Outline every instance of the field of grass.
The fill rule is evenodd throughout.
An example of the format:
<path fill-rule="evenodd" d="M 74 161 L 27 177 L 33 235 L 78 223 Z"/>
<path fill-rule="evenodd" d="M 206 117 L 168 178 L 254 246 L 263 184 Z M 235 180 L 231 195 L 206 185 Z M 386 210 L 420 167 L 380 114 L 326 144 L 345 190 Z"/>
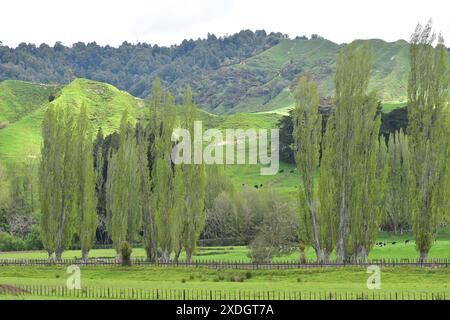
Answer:
<path fill-rule="evenodd" d="M 386 241 L 388 246 L 384 247 L 374 246 L 369 255 L 368 259 L 379 259 L 383 258 L 388 259 L 417 259 L 419 255 L 415 247 L 414 238 L 411 234 L 397 235 L 393 235 L 381 232 L 378 237 L 378 241 Z M 221 247 L 199 247 L 194 256 L 194 261 L 204 262 L 207 261 L 235 261 L 250 262 L 248 255 L 248 248 L 244 246 L 223 246 Z M 450 236 L 447 230 L 443 229 L 439 235 L 437 240 L 430 251 L 429 258 L 450 258 Z M 24 252 L 0 252 L 0 259 L 14 258 L 19 259 L 46 259 L 48 254 L 44 251 L 28 251 Z M 95 249 L 90 251 L 90 257 L 94 258 L 107 257 L 115 257 L 115 249 Z M 278 262 L 287 261 L 294 262 L 299 260 L 299 252 L 294 252 L 288 255 L 274 258 L 273 261 Z M 66 250 L 63 254 L 64 259 L 82 258 L 79 250 Z M 143 248 L 133 248 L 132 257 L 139 258 L 145 258 L 145 252 Z M 307 252 L 307 258 L 311 260 L 315 260 L 315 254 L 313 249 L 309 248 Z M 181 254 L 181 260 L 184 261 L 184 253 Z M 410 240 L 410 243 L 405 244 L 405 240 Z M 396 245 L 391 243 L 396 241 Z"/>
<path fill-rule="evenodd" d="M 274 270 L 231 270 L 207 268 L 167 267 L 122 267 L 118 266 L 104 267 L 87 267 L 81 266 L 81 287 L 110 288 L 156 289 L 163 290 L 170 289 L 240 291 L 286 291 L 321 292 L 369 293 L 374 291 L 367 289 L 366 283 L 369 276 L 366 269 L 361 267 L 306 269 Z M 444 268 L 382 267 L 381 272 L 381 290 L 385 292 L 441 292 L 450 293 L 450 273 L 448 268 Z M 0 284 L 4 285 L 65 286 L 68 275 L 65 267 L 60 266 L 42 267 L 0 267 Z"/>

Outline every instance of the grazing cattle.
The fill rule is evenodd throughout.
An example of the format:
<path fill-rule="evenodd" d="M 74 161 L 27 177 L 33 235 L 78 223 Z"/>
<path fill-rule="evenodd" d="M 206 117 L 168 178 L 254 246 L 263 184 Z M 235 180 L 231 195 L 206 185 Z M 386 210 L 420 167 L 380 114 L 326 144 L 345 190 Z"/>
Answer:
<path fill-rule="evenodd" d="M 284 169 L 282 169 L 278 171 L 280 172 L 278 173 L 283 173 L 284 171 Z"/>
<path fill-rule="evenodd" d="M 258 189 L 259 188 L 258 185 L 254 185 L 254 188 Z"/>
<path fill-rule="evenodd" d="M 263 186 L 263 184 L 259 184 L 261 185 L 258 187 L 262 188 Z"/>
<path fill-rule="evenodd" d="M 405 244 L 411 243 L 410 242 L 410 240 L 405 240 Z"/>
<path fill-rule="evenodd" d="M 391 242 L 392 245 L 394 245 L 398 242 L 393 241 L 395 242 Z"/>
<path fill-rule="evenodd" d="M 290 170 L 290 173 L 294 173 L 294 170 Z"/>

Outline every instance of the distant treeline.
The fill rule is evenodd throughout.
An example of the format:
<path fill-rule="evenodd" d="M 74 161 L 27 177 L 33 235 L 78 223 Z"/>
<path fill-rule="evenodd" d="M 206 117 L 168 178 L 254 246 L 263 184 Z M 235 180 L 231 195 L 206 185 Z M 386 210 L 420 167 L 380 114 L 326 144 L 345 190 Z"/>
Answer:
<path fill-rule="evenodd" d="M 108 46 L 101 46 L 94 42 L 90 43 L 78 42 L 69 47 L 57 41 L 52 47 L 46 44 L 39 45 L 22 43 L 15 48 L 4 46 L 0 43 L 0 80 L 11 79 L 45 83 L 67 83 L 77 77 L 81 77 L 109 83 L 138 97 L 147 97 L 150 93 L 148 84 L 158 76 L 164 84 L 174 90 L 191 82 L 199 72 L 216 69 L 225 64 L 237 63 L 246 58 L 263 51 L 277 44 L 279 40 L 287 36 L 280 33 L 272 33 L 268 34 L 263 30 L 255 31 L 243 30 L 238 33 L 227 37 L 217 37 L 213 34 L 208 34 L 207 39 L 185 40 L 180 44 L 167 47 L 142 43 L 132 44 L 124 41 L 118 48 Z"/>

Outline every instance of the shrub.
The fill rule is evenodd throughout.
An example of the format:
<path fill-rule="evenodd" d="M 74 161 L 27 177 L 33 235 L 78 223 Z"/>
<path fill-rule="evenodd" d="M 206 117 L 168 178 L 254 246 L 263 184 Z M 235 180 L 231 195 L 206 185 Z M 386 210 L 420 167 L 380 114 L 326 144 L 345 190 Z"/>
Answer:
<path fill-rule="evenodd" d="M 31 231 L 28 235 L 25 240 L 25 248 L 28 250 L 41 250 L 43 249 L 43 245 L 40 236 L 39 226 L 37 225 L 33 225 L 31 229 Z"/>
<path fill-rule="evenodd" d="M 130 266 L 131 264 L 131 257 L 132 249 L 130 245 L 127 241 L 123 241 L 121 245 L 120 250 L 122 261 L 122 265 L 125 266 Z"/>
<path fill-rule="evenodd" d="M 0 251 L 17 251 L 24 250 L 25 248 L 25 242 L 21 239 L 13 236 L 5 232 L 0 232 Z"/>

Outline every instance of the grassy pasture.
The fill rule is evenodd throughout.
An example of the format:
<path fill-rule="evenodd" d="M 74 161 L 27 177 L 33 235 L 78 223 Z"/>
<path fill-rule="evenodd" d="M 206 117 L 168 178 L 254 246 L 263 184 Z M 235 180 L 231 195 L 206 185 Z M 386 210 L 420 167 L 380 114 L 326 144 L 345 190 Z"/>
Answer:
<path fill-rule="evenodd" d="M 221 270 L 209 268 L 159 267 L 126 267 L 112 266 L 110 267 L 81 267 L 81 286 L 100 288 L 168 289 L 209 290 L 237 291 L 241 290 L 256 291 L 287 291 L 351 293 L 369 293 L 373 291 L 367 289 L 366 282 L 369 276 L 366 269 L 360 267 L 280 270 Z M 450 270 L 443 268 L 418 268 L 404 267 L 390 268 L 381 268 L 381 290 L 385 292 L 441 292 L 450 293 Z M 0 284 L 5 285 L 65 286 L 68 275 L 64 266 L 44 267 L 25 267 L 0 267 Z"/>
<path fill-rule="evenodd" d="M 369 255 L 369 259 L 379 259 L 383 258 L 388 259 L 402 258 L 417 259 L 419 255 L 415 248 L 414 238 L 411 234 L 399 235 L 392 235 L 383 232 L 379 234 L 377 241 L 386 241 L 388 246 L 384 247 L 374 246 Z M 250 262 L 248 255 L 248 249 L 244 246 L 223 246 L 221 247 L 199 247 L 194 257 L 194 261 L 237 261 Z M 430 251 L 429 258 L 450 258 L 450 236 L 444 228 L 439 235 L 437 240 Z M 30 251 L 26 252 L 0 252 L 0 259 L 14 258 L 21 259 L 46 259 L 48 254 L 44 251 Z M 115 257 L 115 249 L 95 249 L 90 251 L 90 257 L 96 258 L 107 257 Z M 289 255 L 274 258 L 274 261 L 299 261 L 299 253 L 296 251 Z M 80 250 L 68 250 L 63 253 L 63 258 L 68 259 L 81 258 L 81 254 Z M 143 248 L 133 248 L 132 258 L 145 258 L 145 252 Z M 315 260 L 315 254 L 313 249 L 309 248 L 307 252 L 308 259 Z M 409 244 L 405 244 L 405 240 L 411 240 Z M 182 253 L 181 260 L 184 260 L 184 253 Z M 391 243 L 396 241 L 396 245 Z"/>

